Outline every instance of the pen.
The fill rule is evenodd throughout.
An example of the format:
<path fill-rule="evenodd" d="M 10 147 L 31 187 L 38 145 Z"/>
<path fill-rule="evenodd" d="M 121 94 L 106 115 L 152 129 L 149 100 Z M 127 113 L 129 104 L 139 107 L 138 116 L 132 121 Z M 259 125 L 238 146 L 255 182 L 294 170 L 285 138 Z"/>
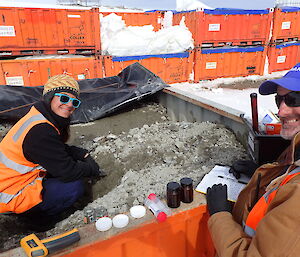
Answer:
<path fill-rule="evenodd" d="M 242 184 L 247 185 L 247 182 L 242 181 L 238 180 L 235 180 L 231 178 L 220 176 L 222 175 L 218 175 L 219 178 L 221 178 L 225 179 L 223 178 L 228 179 L 235 181 L 237 181 L 237 182 Z"/>

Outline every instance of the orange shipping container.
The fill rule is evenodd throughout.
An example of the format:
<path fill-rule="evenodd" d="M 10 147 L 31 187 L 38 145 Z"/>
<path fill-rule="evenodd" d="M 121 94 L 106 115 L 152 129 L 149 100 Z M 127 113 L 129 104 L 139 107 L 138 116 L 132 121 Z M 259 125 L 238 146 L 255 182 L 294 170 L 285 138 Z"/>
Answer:
<path fill-rule="evenodd" d="M 202 46 L 208 44 L 215 46 L 227 44 L 238 45 L 264 44 L 268 43 L 273 12 L 272 10 L 253 10 L 231 9 L 225 9 L 224 8 L 211 10 L 205 9 L 201 11 L 184 12 L 174 13 L 173 20 L 174 25 L 178 25 L 182 17 L 185 17 L 185 22 L 187 26 L 192 33 L 195 42 L 195 46 Z"/>
<path fill-rule="evenodd" d="M 251 47 L 239 48 L 235 47 L 225 48 L 213 48 L 203 49 L 197 48 L 195 54 L 195 64 L 194 68 L 195 78 L 195 82 L 199 82 L 201 80 L 214 79 L 222 77 L 232 77 L 254 75 L 263 75 L 264 66 L 266 54 L 265 48 L 261 46 L 257 47 Z"/>
<path fill-rule="evenodd" d="M 300 39 L 300 8 L 298 7 L 284 7 L 282 8 L 276 8 L 275 12 L 274 13 L 273 28 L 272 35 L 272 41 L 274 42 L 283 41 L 296 40 Z"/>
<path fill-rule="evenodd" d="M 122 18 L 125 22 L 126 26 L 140 26 L 151 25 L 154 27 L 154 31 L 157 31 L 161 29 L 161 23 L 163 16 L 162 12 L 158 11 L 156 12 L 100 12 L 104 17 L 112 13 L 114 13 L 117 15 L 122 16 Z"/>
<path fill-rule="evenodd" d="M 193 61 L 194 51 L 188 51 L 188 52 L 172 54 L 149 55 L 135 56 L 116 57 L 110 56 L 104 56 L 104 68 L 106 77 L 118 75 L 121 70 L 125 68 L 129 65 L 133 63 L 138 62 L 149 70 L 153 72 L 167 83 L 175 83 L 188 81 L 193 70 Z"/>
<path fill-rule="evenodd" d="M 283 44 L 277 45 L 273 45 L 269 46 L 268 50 L 269 70 L 270 74 L 272 72 L 285 70 L 289 70 L 299 62 L 300 62 L 300 42 L 288 42 Z"/>
<path fill-rule="evenodd" d="M 69 58 L 29 59 L 7 60 L 0 60 L 0 85 L 8 85 L 31 86 L 38 86 L 42 85 L 52 76 L 59 74 L 65 74 L 69 75 L 73 77 L 77 80 L 97 78 L 103 77 L 102 70 L 102 65 L 101 60 L 96 59 L 93 57 L 79 57 L 75 58 Z"/>
<path fill-rule="evenodd" d="M 61 51 L 64 53 L 100 53 L 100 25 L 98 9 L 83 10 L 75 9 L 22 8 L 16 7 L 0 7 L 0 55 L 4 56 L 9 55 L 21 55 L 32 54 L 36 52 L 47 54 L 56 54 Z"/>

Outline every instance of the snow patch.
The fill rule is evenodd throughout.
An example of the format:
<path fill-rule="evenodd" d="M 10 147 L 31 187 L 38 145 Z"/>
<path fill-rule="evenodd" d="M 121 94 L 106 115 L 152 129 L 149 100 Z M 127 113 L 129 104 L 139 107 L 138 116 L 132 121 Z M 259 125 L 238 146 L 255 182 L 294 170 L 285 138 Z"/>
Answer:
<path fill-rule="evenodd" d="M 178 26 L 172 26 L 172 13 L 167 11 L 165 19 L 162 22 L 163 28 L 155 33 L 153 25 L 137 26 L 126 26 L 125 22 L 121 17 L 114 13 L 105 16 L 101 13 L 100 15 L 102 49 L 102 54 L 106 55 L 121 56 L 147 55 L 154 54 L 180 53 L 194 48 L 192 34 L 186 26 L 183 19 Z"/>

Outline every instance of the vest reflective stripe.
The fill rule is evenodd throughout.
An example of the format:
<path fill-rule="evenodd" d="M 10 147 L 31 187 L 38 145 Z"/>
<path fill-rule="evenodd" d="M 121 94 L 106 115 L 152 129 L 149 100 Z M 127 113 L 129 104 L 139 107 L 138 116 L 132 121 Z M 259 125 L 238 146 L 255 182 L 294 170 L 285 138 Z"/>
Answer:
<path fill-rule="evenodd" d="M 278 186 L 274 188 L 265 193 L 263 196 L 264 197 L 266 202 L 269 200 L 269 196 L 275 191 L 278 190 L 279 186 Z"/>
<path fill-rule="evenodd" d="M 270 204 L 275 197 L 277 192 L 280 187 L 281 186 L 285 184 L 289 181 L 296 176 L 300 174 L 300 167 L 296 168 L 290 172 L 288 174 L 285 178 L 280 184 L 280 185 L 272 189 L 264 194 L 255 205 L 248 215 L 246 222 L 243 222 L 243 225 L 244 231 L 247 235 L 251 237 L 255 236 L 256 232 L 256 229 L 260 221 L 265 215 Z"/>
<path fill-rule="evenodd" d="M 13 194 L 1 193 L 0 194 L 0 203 L 4 203 L 6 204 L 10 202 L 11 200 L 21 194 L 27 186 L 32 185 L 37 181 L 42 181 L 43 178 L 39 177 L 36 178 L 36 179 L 27 185 L 21 190 L 16 194 L 12 195 Z"/>
<path fill-rule="evenodd" d="M 253 237 L 255 235 L 256 231 L 249 226 L 246 225 L 244 221 L 243 222 L 244 231 L 248 236 Z"/>
<path fill-rule="evenodd" d="M 0 161 L 7 167 L 18 172 L 18 173 L 25 174 L 29 172 L 33 171 L 37 169 L 42 169 L 44 170 L 41 166 L 31 167 L 19 164 L 13 161 L 8 158 L 0 151 Z"/>
<path fill-rule="evenodd" d="M 6 204 L 12 200 L 15 196 L 15 195 L 8 194 L 4 193 L 0 193 L 0 203 L 6 203 Z"/>
<path fill-rule="evenodd" d="M 13 139 L 15 143 L 16 142 L 24 131 L 25 131 L 28 126 L 33 122 L 44 120 L 46 119 L 42 114 L 39 114 L 35 115 L 31 117 L 23 123 L 16 133 L 13 135 Z"/>
<path fill-rule="evenodd" d="M 23 142 L 29 130 L 37 124 L 46 123 L 54 127 L 59 135 L 59 130 L 48 120 L 33 106 L 28 113 L 15 124 L 6 135 L 0 143 L 0 204 L 0 213 L 14 212 L 15 213 L 22 213 L 43 201 L 41 193 L 43 187 L 42 182 L 45 169 L 39 165 L 30 161 L 25 158 L 23 150 Z"/>

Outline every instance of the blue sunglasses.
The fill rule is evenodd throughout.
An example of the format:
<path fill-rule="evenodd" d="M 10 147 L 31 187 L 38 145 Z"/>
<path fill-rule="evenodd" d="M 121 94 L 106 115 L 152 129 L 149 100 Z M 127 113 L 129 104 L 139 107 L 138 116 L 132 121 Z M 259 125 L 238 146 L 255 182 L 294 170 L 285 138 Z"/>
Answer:
<path fill-rule="evenodd" d="M 53 95 L 61 97 L 60 98 L 60 102 L 63 104 L 68 104 L 71 100 L 72 102 L 72 104 L 74 108 L 78 108 L 80 106 L 81 102 L 79 99 L 75 98 L 73 98 L 65 94 L 60 93 L 56 93 Z"/>

